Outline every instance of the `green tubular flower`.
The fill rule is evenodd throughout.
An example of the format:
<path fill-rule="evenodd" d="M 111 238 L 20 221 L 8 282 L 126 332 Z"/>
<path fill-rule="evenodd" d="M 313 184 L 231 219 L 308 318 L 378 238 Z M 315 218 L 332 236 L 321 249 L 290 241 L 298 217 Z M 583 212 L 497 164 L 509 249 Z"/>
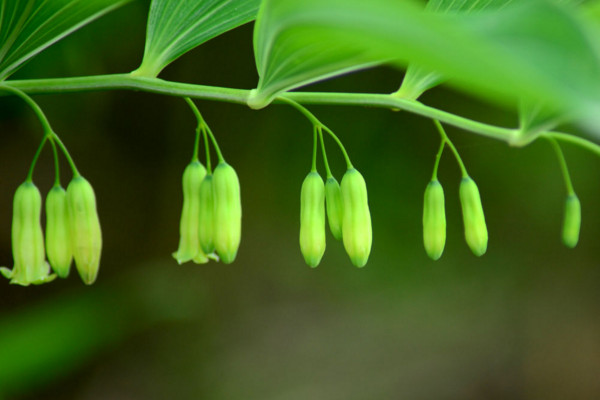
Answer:
<path fill-rule="evenodd" d="M 33 284 L 42 284 L 53 280 L 57 276 L 50 273 L 50 265 L 45 261 L 44 240 L 40 220 L 42 199 L 38 188 L 31 182 L 25 182 L 19 186 L 14 197 L 12 231 L 12 247 L 14 262 L 14 266 L 12 270 L 4 267 L 0 268 L 0 272 L 14 284 L 26 286 Z"/>
<path fill-rule="evenodd" d="M 214 171 L 212 184 L 213 188 L 214 210 L 214 233 L 213 240 L 215 249 L 222 261 L 228 264 L 235 260 L 241 239 L 241 217 L 242 213 L 239 181 L 235 170 L 228 164 L 223 161 L 218 164 Z"/>
<path fill-rule="evenodd" d="M 341 192 L 343 204 L 343 241 L 346 251 L 354 265 L 358 267 L 363 267 L 367 262 L 370 254 L 372 243 L 372 233 L 371 218 L 368 203 L 368 198 L 366 184 L 361 174 L 355 168 L 349 168 L 345 174 L 341 183 Z"/>
<path fill-rule="evenodd" d="M 202 251 L 200 247 L 199 234 L 200 193 L 199 189 L 202 182 L 206 175 L 206 170 L 204 166 L 197 161 L 193 161 L 185 168 L 182 179 L 183 195 L 183 205 L 180 222 L 180 238 L 178 250 L 172 254 L 179 264 L 191 261 L 199 264 L 208 262 L 208 257 Z"/>
<path fill-rule="evenodd" d="M 301 190 L 300 231 L 300 247 L 306 263 L 313 268 L 317 267 L 325 251 L 326 246 L 325 231 L 325 192 L 324 183 L 321 177 L 317 172 L 314 171 L 309 173 L 303 182 Z"/>
<path fill-rule="evenodd" d="M 66 192 L 61 186 L 54 186 L 47 195 L 46 202 L 46 249 L 48 260 L 53 269 L 59 277 L 64 278 L 68 277 L 73 256 L 71 234 L 68 220 Z"/>
<path fill-rule="evenodd" d="M 567 198 L 565 205 L 565 210 L 562 235 L 563 242 L 568 248 L 573 248 L 578 244 L 581 221 L 581 208 L 579 198 L 574 194 L 570 194 Z"/>
<path fill-rule="evenodd" d="M 464 223 L 465 237 L 467 244 L 476 256 L 481 256 L 487 251 L 488 234 L 482 205 L 478 188 L 475 182 L 469 177 L 464 177 L 461 182 L 459 191 Z"/>
<path fill-rule="evenodd" d="M 214 207 L 213 180 L 212 175 L 206 175 L 200 186 L 199 193 L 200 202 L 199 215 L 199 241 L 203 252 L 207 254 L 214 252 L 214 242 L 213 238 L 214 234 Z"/>
<path fill-rule="evenodd" d="M 438 180 L 431 180 L 427 186 L 424 196 L 423 223 L 423 237 L 425 250 L 430 258 L 437 261 L 441 256 L 445 247 L 446 233 L 445 201 L 444 196 L 444 192 L 442 187 Z"/>
<path fill-rule="evenodd" d="M 96 201 L 93 189 L 89 182 L 81 176 L 77 176 L 72 179 L 67 188 L 67 206 L 73 253 L 77 269 L 81 278 L 85 284 L 89 285 L 93 284 L 96 279 L 99 267 L 102 245 L 102 237 L 100 225 L 96 207 Z"/>
<path fill-rule="evenodd" d="M 341 191 L 338 181 L 333 177 L 329 177 L 325 184 L 325 193 L 327 213 L 328 221 L 330 229 L 334 237 L 338 240 L 342 239 L 343 206 L 341 195 Z"/>

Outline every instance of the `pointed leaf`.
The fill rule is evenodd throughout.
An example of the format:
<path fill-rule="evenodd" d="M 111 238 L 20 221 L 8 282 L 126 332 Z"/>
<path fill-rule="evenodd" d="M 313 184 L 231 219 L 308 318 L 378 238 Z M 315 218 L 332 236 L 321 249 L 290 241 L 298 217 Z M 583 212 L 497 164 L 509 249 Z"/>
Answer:
<path fill-rule="evenodd" d="M 134 74 L 148 76 L 157 76 L 164 67 L 188 51 L 216 36 L 250 21 L 255 18 L 260 0 L 152 0 L 148 20 L 145 50 L 142 65 Z"/>
<path fill-rule="evenodd" d="M 411 62 L 408 66 L 400 88 L 394 95 L 406 99 L 415 100 L 419 97 L 426 91 L 442 83 L 446 79 L 440 74 L 415 64 Z M 427 3 L 426 10 L 435 13 L 468 13 L 483 10 L 497 9 L 505 6 L 514 0 L 487 0 L 483 1 L 479 0 L 431 0 Z"/>
<path fill-rule="evenodd" d="M 46 48 L 83 26 L 131 0 L 0 0 L 0 80 L 4 80 L 27 61 Z"/>
<path fill-rule="evenodd" d="M 260 81 L 248 101 L 250 106 L 257 108 L 265 106 L 279 93 L 322 78 L 385 60 L 399 66 L 412 62 L 447 76 L 452 84 L 486 98 L 515 104 L 517 97 L 534 103 L 542 102 L 554 109 L 571 113 L 600 128 L 600 64 L 597 51 L 600 38 L 589 34 L 590 30 L 579 9 L 551 1 L 533 0 L 515 2 L 496 10 L 485 10 L 468 14 L 436 14 L 425 11 L 410 1 L 372 0 L 264 0 L 255 28 L 255 52 Z"/>

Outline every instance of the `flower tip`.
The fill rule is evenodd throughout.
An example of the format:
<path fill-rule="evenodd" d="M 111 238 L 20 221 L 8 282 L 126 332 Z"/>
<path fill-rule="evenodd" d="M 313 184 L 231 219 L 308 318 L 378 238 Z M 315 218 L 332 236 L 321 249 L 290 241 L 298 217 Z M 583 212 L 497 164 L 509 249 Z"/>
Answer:
<path fill-rule="evenodd" d="M 184 260 L 181 256 L 180 258 L 179 252 L 174 252 L 173 251 L 172 256 L 177 262 L 180 265 L 189 260 Z"/>
<path fill-rule="evenodd" d="M 209 258 L 202 252 L 201 251 L 191 260 L 196 264 L 205 264 L 209 262 Z"/>
<path fill-rule="evenodd" d="M 51 274 L 46 276 L 31 282 L 32 284 L 37 285 L 43 284 L 45 283 L 52 282 L 58 276 L 55 274 Z"/>
<path fill-rule="evenodd" d="M 13 271 L 10 269 L 6 267 L 0 267 L 0 274 L 2 274 L 5 278 L 10 279 L 11 279 L 13 275 Z"/>
<path fill-rule="evenodd" d="M 310 257 L 304 257 L 306 264 L 312 268 L 316 268 L 320 263 L 321 259 L 321 257 L 312 257 L 308 256 Z"/>
<path fill-rule="evenodd" d="M 227 264 L 231 264 L 235 259 L 237 255 L 237 251 L 233 252 L 227 252 L 220 254 L 220 259 L 223 263 Z"/>
<path fill-rule="evenodd" d="M 471 249 L 474 255 L 478 256 L 476 257 L 480 257 L 482 256 L 486 253 L 487 249 L 487 243 L 484 243 L 486 244 L 478 248 L 476 248 L 472 247 Z"/>
<path fill-rule="evenodd" d="M 367 264 L 368 260 L 368 256 L 366 257 L 357 257 L 351 258 L 351 261 L 353 265 L 359 268 L 362 268 Z"/>
<path fill-rule="evenodd" d="M 82 280 L 83 281 L 85 285 L 91 285 L 96 281 L 97 275 L 97 274 L 95 275 L 80 275 Z"/>

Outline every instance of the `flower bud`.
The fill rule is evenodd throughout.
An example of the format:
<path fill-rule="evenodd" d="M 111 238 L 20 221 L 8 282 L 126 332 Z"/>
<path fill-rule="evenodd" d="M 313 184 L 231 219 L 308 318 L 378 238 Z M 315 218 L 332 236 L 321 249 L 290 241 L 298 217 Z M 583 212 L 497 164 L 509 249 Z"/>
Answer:
<path fill-rule="evenodd" d="M 346 251 L 354 265 L 358 267 L 363 267 L 367 262 L 370 254 L 372 243 L 372 230 L 366 184 L 361 174 L 356 169 L 352 168 L 347 170 L 341 182 L 341 193 L 343 204 L 343 241 Z"/>
<path fill-rule="evenodd" d="M 202 182 L 206 175 L 206 170 L 204 166 L 197 161 L 193 161 L 185 168 L 182 180 L 183 194 L 183 205 L 180 222 L 180 238 L 178 250 L 172 254 L 179 264 L 191 261 L 199 264 L 208 262 L 208 258 L 200 248 L 199 233 L 200 193 L 199 189 Z"/>
<path fill-rule="evenodd" d="M 309 173 L 303 182 L 301 190 L 300 241 L 300 247 L 306 263 L 311 267 L 317 267 L 325 251 L 326 244 L 325 233 L 325 192 L 324 183 L 321 177 L 317 172 L 314 171 Z"/>
<path fill-rule="evenodd" d="M 327 212 L 328 221 L 330 229 L 334 237 L 338 240 L 342 239 L 343 206 L 341 195 L 341 190 L 338 182 L 333 176 L 327 179 L 325 186 L 325 193 Z"/>
<path fill-rule="evenodd" d="M 470 177 L 462 178 L 459 192 L 462 209 L 466 242 L 472 251 L 477 256 L 481 256 L 487 251 L 488 234 L 483 210 L 479 192 L 476 183 Z"/>
<path fill-rule="evenodd" d="M 436 260 L 440 258 L 444 250 L 446 237 L 446 229 L 445 206 L 444 192 L 442 187 L 438 180 L 432 180 L 427 186 L 424 196 L 423 223 L 423 237 L 425 249 L 428 255 L 431 259 Z"/>
<path fill-rule="evenodd" d="M 14 262 L 14 266 L 12 270 L 4 267 L 0 268 L 0 272 L 14 284 L 26 286 L 33 284 L 39 284 L 51 281 L 57 276 L 50 273 L 50 265 L 45 261 L 44 240 L 40 221 L 41 209 L 41 195 L 37 187 L 31 182 L 24 182 L 17 190 L 14 197 L 13 208 L 12 235 L 12 247 Z"/>
<path fill-rule="evenodd" d="M 80 276 L 85 284 L 90 285 L 96 280 L 99 267 L 102 244 L 102 238 L 100 225 L 96 207 L 96 201 L 93 189 L 89 182 L 81 176 L 77 176 L 72 179 L 67 188 L 67 208 L 70 227 L 73 254 L 76 266 Z"/>
<path fill-rule="evenodd" d="M 235 171 L 228 163 L 222 162 L 214 169 L 213 180 L 214 218 L 214 233 L 213 240 L 216 251 L 223 262 L 229 264 L 235 260 L 241 239 L 241 202 L 239 181 Z"/>
<path fill-rule="evenodd" d="M 64 278 L 68 277 L 73 256 L 72 245 L 67 209 L 66 191 L 60 186 L 54 186 L 47 195 L 46 202 L 46 249 L 48 260 L 53 269 L 59 277 Z"/>
<path fill-rule="evenodd" d="M 565 210 L 562 235 L 563 243 L 568 247 L 573 248 L 577 245 L 579 237 L 581 220 L 581 210 L 579 198 L 574 194 L 570 194 L 567 198 L 565 205 Z"/>
<path fill-rule="evenodd" d="M 212 175 L 206 175 L 200 186 L 199 193 L 200 202 L 199 215 L 199 240 L 201 248 L 204 253 L 209 254 L 215 250 L 213 237 L 214 235 L 214 207 L 213 180 Z"/>

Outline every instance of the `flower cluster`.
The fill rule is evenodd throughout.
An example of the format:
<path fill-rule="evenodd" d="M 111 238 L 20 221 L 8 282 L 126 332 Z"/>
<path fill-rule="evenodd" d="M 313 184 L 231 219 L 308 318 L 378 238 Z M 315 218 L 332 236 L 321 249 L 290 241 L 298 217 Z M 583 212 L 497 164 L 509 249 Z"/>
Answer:
<path fill-rule="evenodd" d="M 319 264 L 326 248 L 325 229 L 325 213 L 327 218 L 331 232 L 335 239 L 343 241 L 344 247 L 352 263 L 359 268 L 366 265 L 370 254 L 372 243 L 372 229 L 366 184 L 362 175 L 353 167 L 342 143 L 333 132 L 316 120 L 313 153 L 313 166 L 311 171 L 304 180 L 301 191 L 300 244 L 301 251 L 307 264 L 314 268 Z M 340 185 L 330 171 L 327 159 L 323 137 L 324 129 L 335 139 L 346 159 L 347 169 Z M 316 169 L 317 135 L 320 139 L 324 163 L 327 173 L 327 180 L 325 184 Z M 314 116 L 297 104 L 293 105 L 315 120 Z"/>
<path fill-rule="evenodd" d="M 199 161 L 194 160 L 186 168 L 183 175 L 183 206 L 180 223 L 180 238 L 178 250 L 172 254 L 179 264 L 192 261 L 198 264 L 205 264 L 211 259 L 218 261 L 219 259 L 225 263 L 232 263 L 236 257 L 241 238 L 241 204 L 239 180 L 235 171 L 230 165 L 225 162 L 219 163 L 212 174 L 208 173 L 206 169 Z"/>
<path fill-rule="evenodd" d="M 57 183 L 46 196 L 46 239 L 45 244 L 41 221 L 42 201 L 40 191 L 32 181 L 28 180 L 19 186 L 14 197 L 12 229 L 12 246 L 14 265 L 12 270 L 4 267 L 0 268 L 0 272 L 13 283 L 25 286 L 49 282 L 55 279 L 56 275 L 62 278 L 68 277 L 73 257 L 82 280 L 88 285 L 94 283 L 98 273 L 102 243 L 101 231 L 97 213 L 95 196 L 92 187 L 86 179 L 79 175 L 73 178 L 66 191 Z M 47 254 L 48 260 L 44 259 Z"/>

